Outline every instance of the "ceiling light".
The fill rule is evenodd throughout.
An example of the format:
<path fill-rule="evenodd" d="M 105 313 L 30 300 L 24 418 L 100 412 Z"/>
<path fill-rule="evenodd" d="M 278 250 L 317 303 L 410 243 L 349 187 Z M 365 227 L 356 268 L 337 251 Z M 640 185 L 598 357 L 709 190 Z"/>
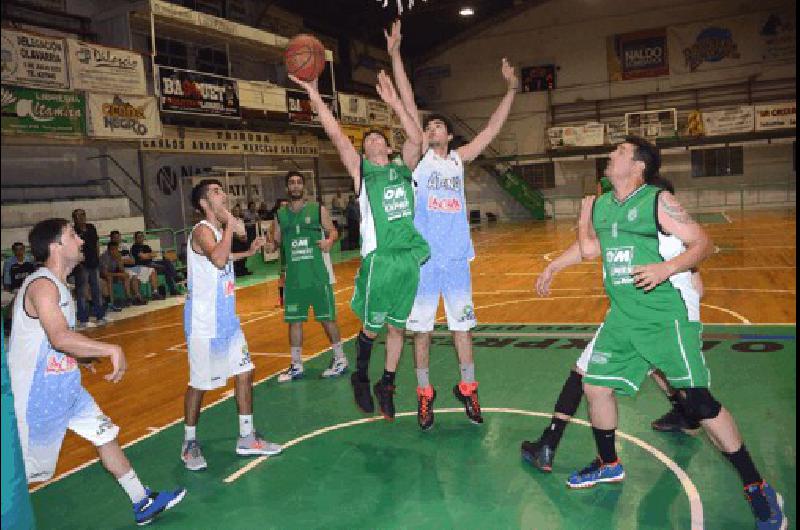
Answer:
<path fill-rule="evenodd" d="M 460 15 L 465 17 L 474 15 L 474 11 L 473 8 L 469 7 L 462 7 L 459 11 Z"/>

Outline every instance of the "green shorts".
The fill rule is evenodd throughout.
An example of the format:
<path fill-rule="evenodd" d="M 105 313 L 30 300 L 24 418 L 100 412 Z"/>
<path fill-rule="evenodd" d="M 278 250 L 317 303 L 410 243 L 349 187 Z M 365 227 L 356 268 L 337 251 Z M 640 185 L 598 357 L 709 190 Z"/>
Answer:
<path fill-rule="evenodd" d="M 288 286 L 284 288 L 284 322 L 303 322 L 307 320 L 309 306 L 313 307 L 315 320 L 319 322 L 336 320 L 335 300 L 332 285 L 327 283 L 305 288 L 292 288 Z"/>
<path fill-rule="evenodd" d="M 351 307 L 363 324 L 366 330 L 378 333 L 386 323 L 403 330 L 413 306 L 419 281 L 420 267 L 419 259 L 411 252 L 398 252 L 387 254 L 379 254 L 372 252 L 362 260 L 355 282 L 355 288 L 351 303 Z"/>
<path fill-rule="evenodd" d="M 638 391 L 641 383 L 652 368 L 658 368 L 663 372 L 671 385 L 676 388 L 707 388 L 710 384 L 710 376 L 702 351 L 702 326 L 700 322 L 674 320 L 660 324 L 625 325 L 605 322 L 598 331 L 584 379 L 584 382 L 594 385 L 613 388 L 618 394 L 633 395 Z"/>

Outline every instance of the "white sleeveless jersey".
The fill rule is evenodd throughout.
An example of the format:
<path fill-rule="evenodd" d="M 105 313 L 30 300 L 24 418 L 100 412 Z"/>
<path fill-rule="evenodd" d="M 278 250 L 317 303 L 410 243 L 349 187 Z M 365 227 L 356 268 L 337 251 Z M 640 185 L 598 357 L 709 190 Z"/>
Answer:
<path fill-rule="evenodd" d="M 75 308 L 74 301 L 67 286 L 63 283 L 46 267 L 41 267 L 25 279 L 16 297 L 13 308 L 13 322 L 8 351 L 8 364 L 14 398 L 15 411 L 20 425 L 20 439 L 27 440 L 29 425 L 46 425 L 49 418 L 60 418 L 75 404 L 74 400 L 82 393 L 80 369 L 74 358 L 53 348 L 39 320 L 28 315 L 24 307 L 25 294 L 29 285 L 34 281 L 43 278 L 53 282 L 58 289 L 60 308 L 71 330 L 75 327 Z M 36 428 L 37 432 L 42 431 L 46 433 L 47 429 Z M 36 442 L 46 443 L 47 439 Z"/>
<path fill-rule="evenodd" d="M 192 247 L 192 236 L 198 226 L 205 225 L 211 229 L 217 242 L 222 239 L 222 233 L 207 221 L 204 220 L 194 226 L 187 241 L 187 257 L 188 293 L 184 309 L 184 323 L 186 338 L 227 338 L 233 336 L 240 328 L 239 320 L 236 315 L 235 294 L 235 278 L 233 270 L 233 262 L 230 258 L 224 268 L 219 269 L 205 256 L 194 251 Z"/>
<path fill-rule="evenodd" d="M 700 321 L 700 297 L 692 281 L 692 271 L 688 271 L 671 275 L 669 280 L 679 292 L 687 308 L 689 321 Z M 665 261 L 672 259 L 685 251 L 686 247 L 680 239 L 672 235 L 668 235 L 658 231 L 659 245 L 659 253 Z"/>

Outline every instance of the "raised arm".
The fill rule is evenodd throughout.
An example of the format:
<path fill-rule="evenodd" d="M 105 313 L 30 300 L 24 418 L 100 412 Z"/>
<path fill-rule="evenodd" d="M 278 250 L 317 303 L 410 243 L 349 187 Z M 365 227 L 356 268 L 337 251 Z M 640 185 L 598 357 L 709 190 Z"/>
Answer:
<path fill-rule="evenodd" d="M 599 256 L 601 252 L 601 247 L 592 223 L 592 215 L 593 205 L 595 198 L 594 196 L 586 196 L 582 201 L 578 224 L 578 242 L 582 259 L 593 259 Z"/>
<path fill-rule="evenodd" d="M 384 31 L 387 43 L 387 51 L 390 57 L 392 65 L 393 75 L 401 100 L 406 109 L 420 130 L 422 129 L 417 108 L 413 94 L 413 90 L 406 73 L 400 52 L 400 45 L 402 37 L 401 32 L 401 21 L 398 19 L 393 22 L 390 32 Z"/>
<path fill-rule="evenodd" d="M 122 379 L 127 367 L 125 356 L 121 348 L 117 345 L 105 343 L 93 340 L 69 329 L 68 324 L 60 308 L 60 299 L 58 289 L 53 282 L 45 278 L 41 278 L 32 282 L 26 290 L 24 302 L 26 312 L 31 316 L 39 320 L 51 345 L 57 350 L 77 359 L 84 359 L 98 357 L 109 357 L 112 364 L 112 373 L 106 375 L 105 379 L 115 383 Z"/>
<path fill-rule="evenodd" d="M 675 274 L 696 269 L 699 264 L 713 253 L 713 243 L 704 229 L 697 223 L 690 216 L 671 193 L 664 191 L 659 194 L 657 209 L 657 217 L 662 229 L 667 233 L 673 235 L 682 241 L 686 248 L 684 252 L 670 260 L 636 267 L 633 269 L 634 285 L 649 291 Z"/>
<path fill-rule="evenodd" d="M 349 174 L 353 179 L 356 193 L 359 194 L 360 180 L 360 170 L 361 158 L 351 142 L 342 130 L 336 119 L 322 99 L 317 88 L 317 80 L 310 82 L 306 82 L 299 79 L 294 76 L 290 75 L 291 80 L 306 90 L 327 135 L 336 148 L 343 163 Z"/>
<path fill-rule="evenodd" d="M 501 129 L 507 118 L 518 87 L 518 79 L 513 67 L 503 57 L 501 70 L 504 78 L 507 84 L 507 90 L 505 95 L 485 126 L 472 141 L 458 149 L 458 154 L 465 163 L 473 160 L 478 157 L 497 135 Z"/>
<path fill-rule="evenodd" d="M 389 105 L 399 117 L 406 134 L 406 139 L 402 148 L 402 157 L 405 164 L 413 170 L 419 161 L 421 156 L 421 148 L 422 134 L 421 130 L 414 121 L 403 104 L 395 89 L 390 77 L 384 71 L 380 71 L 378 75 L 378 82 L 376 89 L 381 99 Z"/>

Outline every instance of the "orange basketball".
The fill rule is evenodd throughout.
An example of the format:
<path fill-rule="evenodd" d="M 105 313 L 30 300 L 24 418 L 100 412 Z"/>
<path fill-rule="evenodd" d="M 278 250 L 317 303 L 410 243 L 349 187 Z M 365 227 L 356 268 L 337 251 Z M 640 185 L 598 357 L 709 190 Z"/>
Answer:
<path fill-rule="evenodd" d="M 284 57 L 288 73 L 304 81 L 310 82 L 319 77 L 325 66 L 325 51 L 324 47 L 320 41 L 312 35 L 304 34 L 300 34 L 293 37 L 289 42 L 286 49 Z"/>

